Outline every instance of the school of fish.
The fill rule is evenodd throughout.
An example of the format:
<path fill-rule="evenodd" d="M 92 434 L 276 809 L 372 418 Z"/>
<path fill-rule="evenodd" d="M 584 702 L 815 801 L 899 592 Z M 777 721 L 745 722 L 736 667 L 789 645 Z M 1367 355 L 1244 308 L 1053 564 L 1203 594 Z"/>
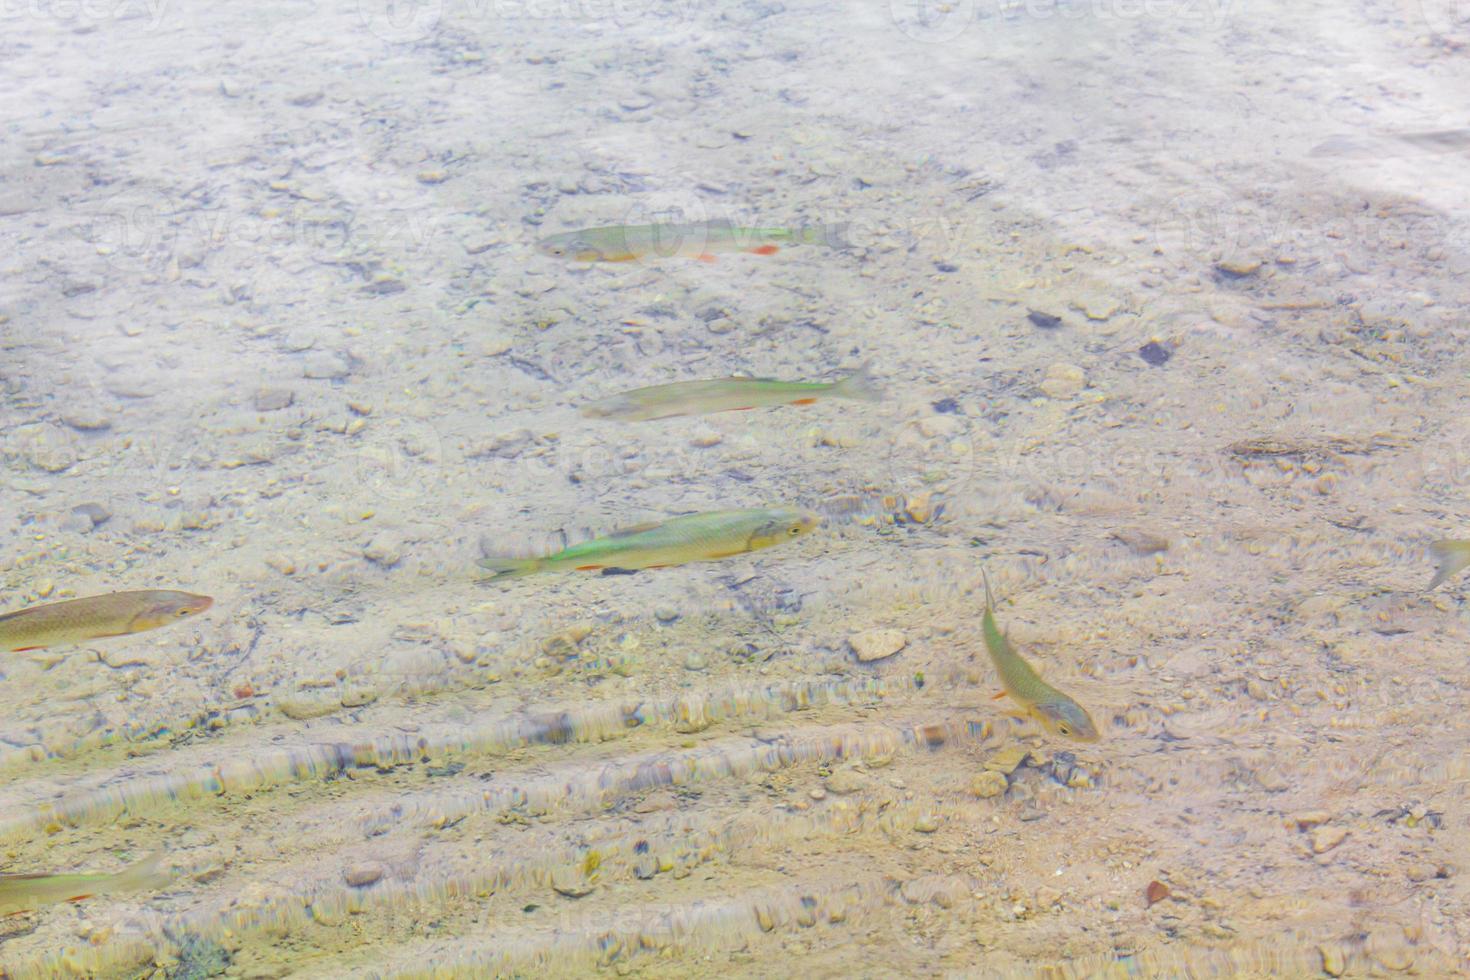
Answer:
<path fill-rule="evenodd" d="M 726 559 L 805 538 L 822 524 L 818 513 L 793 504 L 687 514 L 616 530 L 547 555 L 528 557 L 490 556 L 478 561 L 494 582 L 542 573 L 574 571 L 620 574 Z M 657 225 L 621 225 L 574 230 L 545 237 L 536 244 L 543 255 L 580 263 L 607 263 L 684 258 L 712 261 L 720 252 L 770 256 L 790 245 L 823 245 L 840 250 L 847 247 L 841 226 L 747 227 L 723 221 Z M 681 380 L 607 395 L 584 404 L 579 411 L 586 418 L 615 422 L 639 422 L 711 413 L 811 405 L 826 398 L 873 402 L 883 398 L 879 385 L 865 365 L 832 382 L 785 381 L 744 377 Z M 14 653 L 108 641 L 168 626 L 208 612 L 214 603 L 210 596 L 174 590 L 150 589 L 114 592 L 35 605 L 0 614 L 0 651 Z M 998 626 L 988 576 L 982 571 L 986 601 L 980 614 L 981 636 L 1002 693 L 1014 702 L 1018 715 L 1059 739 L 1088 743 L 1100 741 L 1103 733 L 1080 702 L 1048 682 L 1016 652 Z M 143 859 L 116 873 L 0 872 L 0 916 L 90 897 L 167 888 L 172 881 L 162 852 Z M 1470 539 L 1431 542 L 1428 553 L 1438 565 L 1427 589 L 1437 588 L 1470 564 Z"/>

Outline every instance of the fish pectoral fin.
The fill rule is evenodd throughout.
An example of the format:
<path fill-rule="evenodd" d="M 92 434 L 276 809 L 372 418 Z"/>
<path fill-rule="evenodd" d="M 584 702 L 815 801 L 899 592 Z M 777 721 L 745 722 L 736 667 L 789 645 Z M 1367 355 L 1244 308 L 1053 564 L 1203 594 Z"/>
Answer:
<path fill-rule="evenodd" d="M 593 564 L 589 564 L 587 565 L 583 565 L 575 566 L 575 570 L 580 571 L 595 571 L 603 569 L 604 566 Z"/>
<path fill-rule="evenodd" d="M 756 247 L 749 250 L 752 254 L 763 255 L 771 255 L 775 254 L 779 251 L 779 247 L 773 244 L 768 244 Z"/>
<path fill-rule="evenodd" d="M 44 649 L 44 646 L 37 645 L 37 646 L 16 647 L 11 649 L 11 652 L 26 652 Z"/>
<path fill-rule="evenodd" d="M 1001 691 L 991 696 L 991 700 L 1000 700 L 1004 699 L 1007 695 L 1005 691 Z"/>
<path fill-rule="evenodd" d="M 73 896 L 66 899 L 67 902 L 74 903 L 82 901 L 93 897 L 94 893 L 86 893 L 74 896 Z"/>
<path fill-rule="evenodd" d="M 698 260 L 707 263 L 715 263 L 717 260 L 715 255 L 707 253 L 703 253 L 697 256 Z"/>
<path fill-rule="evenodd" d="M 796 405 L 808 405 L 815 404 L 817 400 L 815 397 L 805 397 L 793 401 L 789 404 Z"/>

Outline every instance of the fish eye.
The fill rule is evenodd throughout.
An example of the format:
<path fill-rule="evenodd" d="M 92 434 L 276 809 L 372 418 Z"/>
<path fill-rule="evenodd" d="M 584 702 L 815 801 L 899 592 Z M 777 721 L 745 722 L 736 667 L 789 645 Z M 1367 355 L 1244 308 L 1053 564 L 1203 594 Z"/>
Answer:
<path fill-rule="evenodd" d="M 1072 735 L 1070 727 L 1065 724 L 1058 724 L 1058 733 L 1064 736 L 1068 736 Z"/>
<path fill-rule="evenodd" d="M 191 614 L 191 610 L 187 608 L 181 608 L 177 610 L 175 615 L 180 618 L 186 617 Z"/>
<path fill-rule="evenodd" d="M 801 526 L 797 525 L 789 528 L 788 533 L 794 536 L 798 535 L 802 532 Z"/>

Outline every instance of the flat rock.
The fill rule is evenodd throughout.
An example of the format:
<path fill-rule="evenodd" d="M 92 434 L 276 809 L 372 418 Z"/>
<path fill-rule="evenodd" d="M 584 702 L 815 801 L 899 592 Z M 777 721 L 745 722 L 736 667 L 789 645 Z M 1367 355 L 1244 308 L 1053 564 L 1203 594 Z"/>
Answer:
<path fill-rule="evenodd" d="M 872 783 L 869 777 L 851 768 L 844 767 L 835 771 L 824 780 L 824 785 L 827 791 L 839 795 L 845 795 L 857 792 L 868 787 Z"/>
<path fill-rule="evenodd" d="M 374 863 L 364 863 L 347 868 L 344 873 L 344 881 L 351 887 L 365 887 L 375 883 L 383 877 L 384 869 L 381 865 Z"/>
<path fill-rule="evenodd" d="M 1086 387 L 1086 373 L 1079 367 L 1065 363 L 1054 363 L 1048 367 L 1046 374 L 1039 387 L 1043 394 L 1051 398 L 1061 400 L 1073 398 Z"/>
<path fill-rule="evenodd" d="M 862 662 L 870 662 L 883 659 L 895 654 L 906 646 L 906 636 L 902 631 L 895 629 L 877 629 L 866 631 L 849 636 L 848 641 L 858 660 Z"/>

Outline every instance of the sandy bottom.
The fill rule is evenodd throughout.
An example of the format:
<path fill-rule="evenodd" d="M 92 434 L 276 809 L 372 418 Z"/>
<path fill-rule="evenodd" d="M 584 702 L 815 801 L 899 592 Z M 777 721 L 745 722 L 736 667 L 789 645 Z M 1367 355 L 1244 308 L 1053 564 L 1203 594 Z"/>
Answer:
<path fill-rule="evenodd" d="M 1470 29 L 1452 3 L 873 3 L 362 3 L 11 5 L 0 47 L 0 532 L 0 608 L 120 589 L 176 587 L 216 597 L 208 615 L 168 629 L 0 661 L 0 871 L 111 871 L 162 847 L 176 876 L 167 890 L 44 908 L 0 921 L 0 973 L 18 976 L 861 976 L 1451 976 L 1469 958 L 1470 578 L 1426 594 L 1429 540 L 1470 536 L 1465 112 Z M 564 575 L 486 584 L 473 564 L 676 513 L 781 502 L 818 508 L 827 522 L 803 540 L 726 561 L 626 576 Z M 595 266 L 560 263 L 530 246 L 550 231 L 675 218 L 785 225 L 846 222 L 852 247 Z M 633 386 L 734 374 L 829 380 L 869 361 L 886 398 L 623 426 L 580 418 L 577 405 Z M 1099 721 L 1100 743 L 1069 744 L 1007 714 L 978 634 L 985 568 L 1016 647 Z"/>

